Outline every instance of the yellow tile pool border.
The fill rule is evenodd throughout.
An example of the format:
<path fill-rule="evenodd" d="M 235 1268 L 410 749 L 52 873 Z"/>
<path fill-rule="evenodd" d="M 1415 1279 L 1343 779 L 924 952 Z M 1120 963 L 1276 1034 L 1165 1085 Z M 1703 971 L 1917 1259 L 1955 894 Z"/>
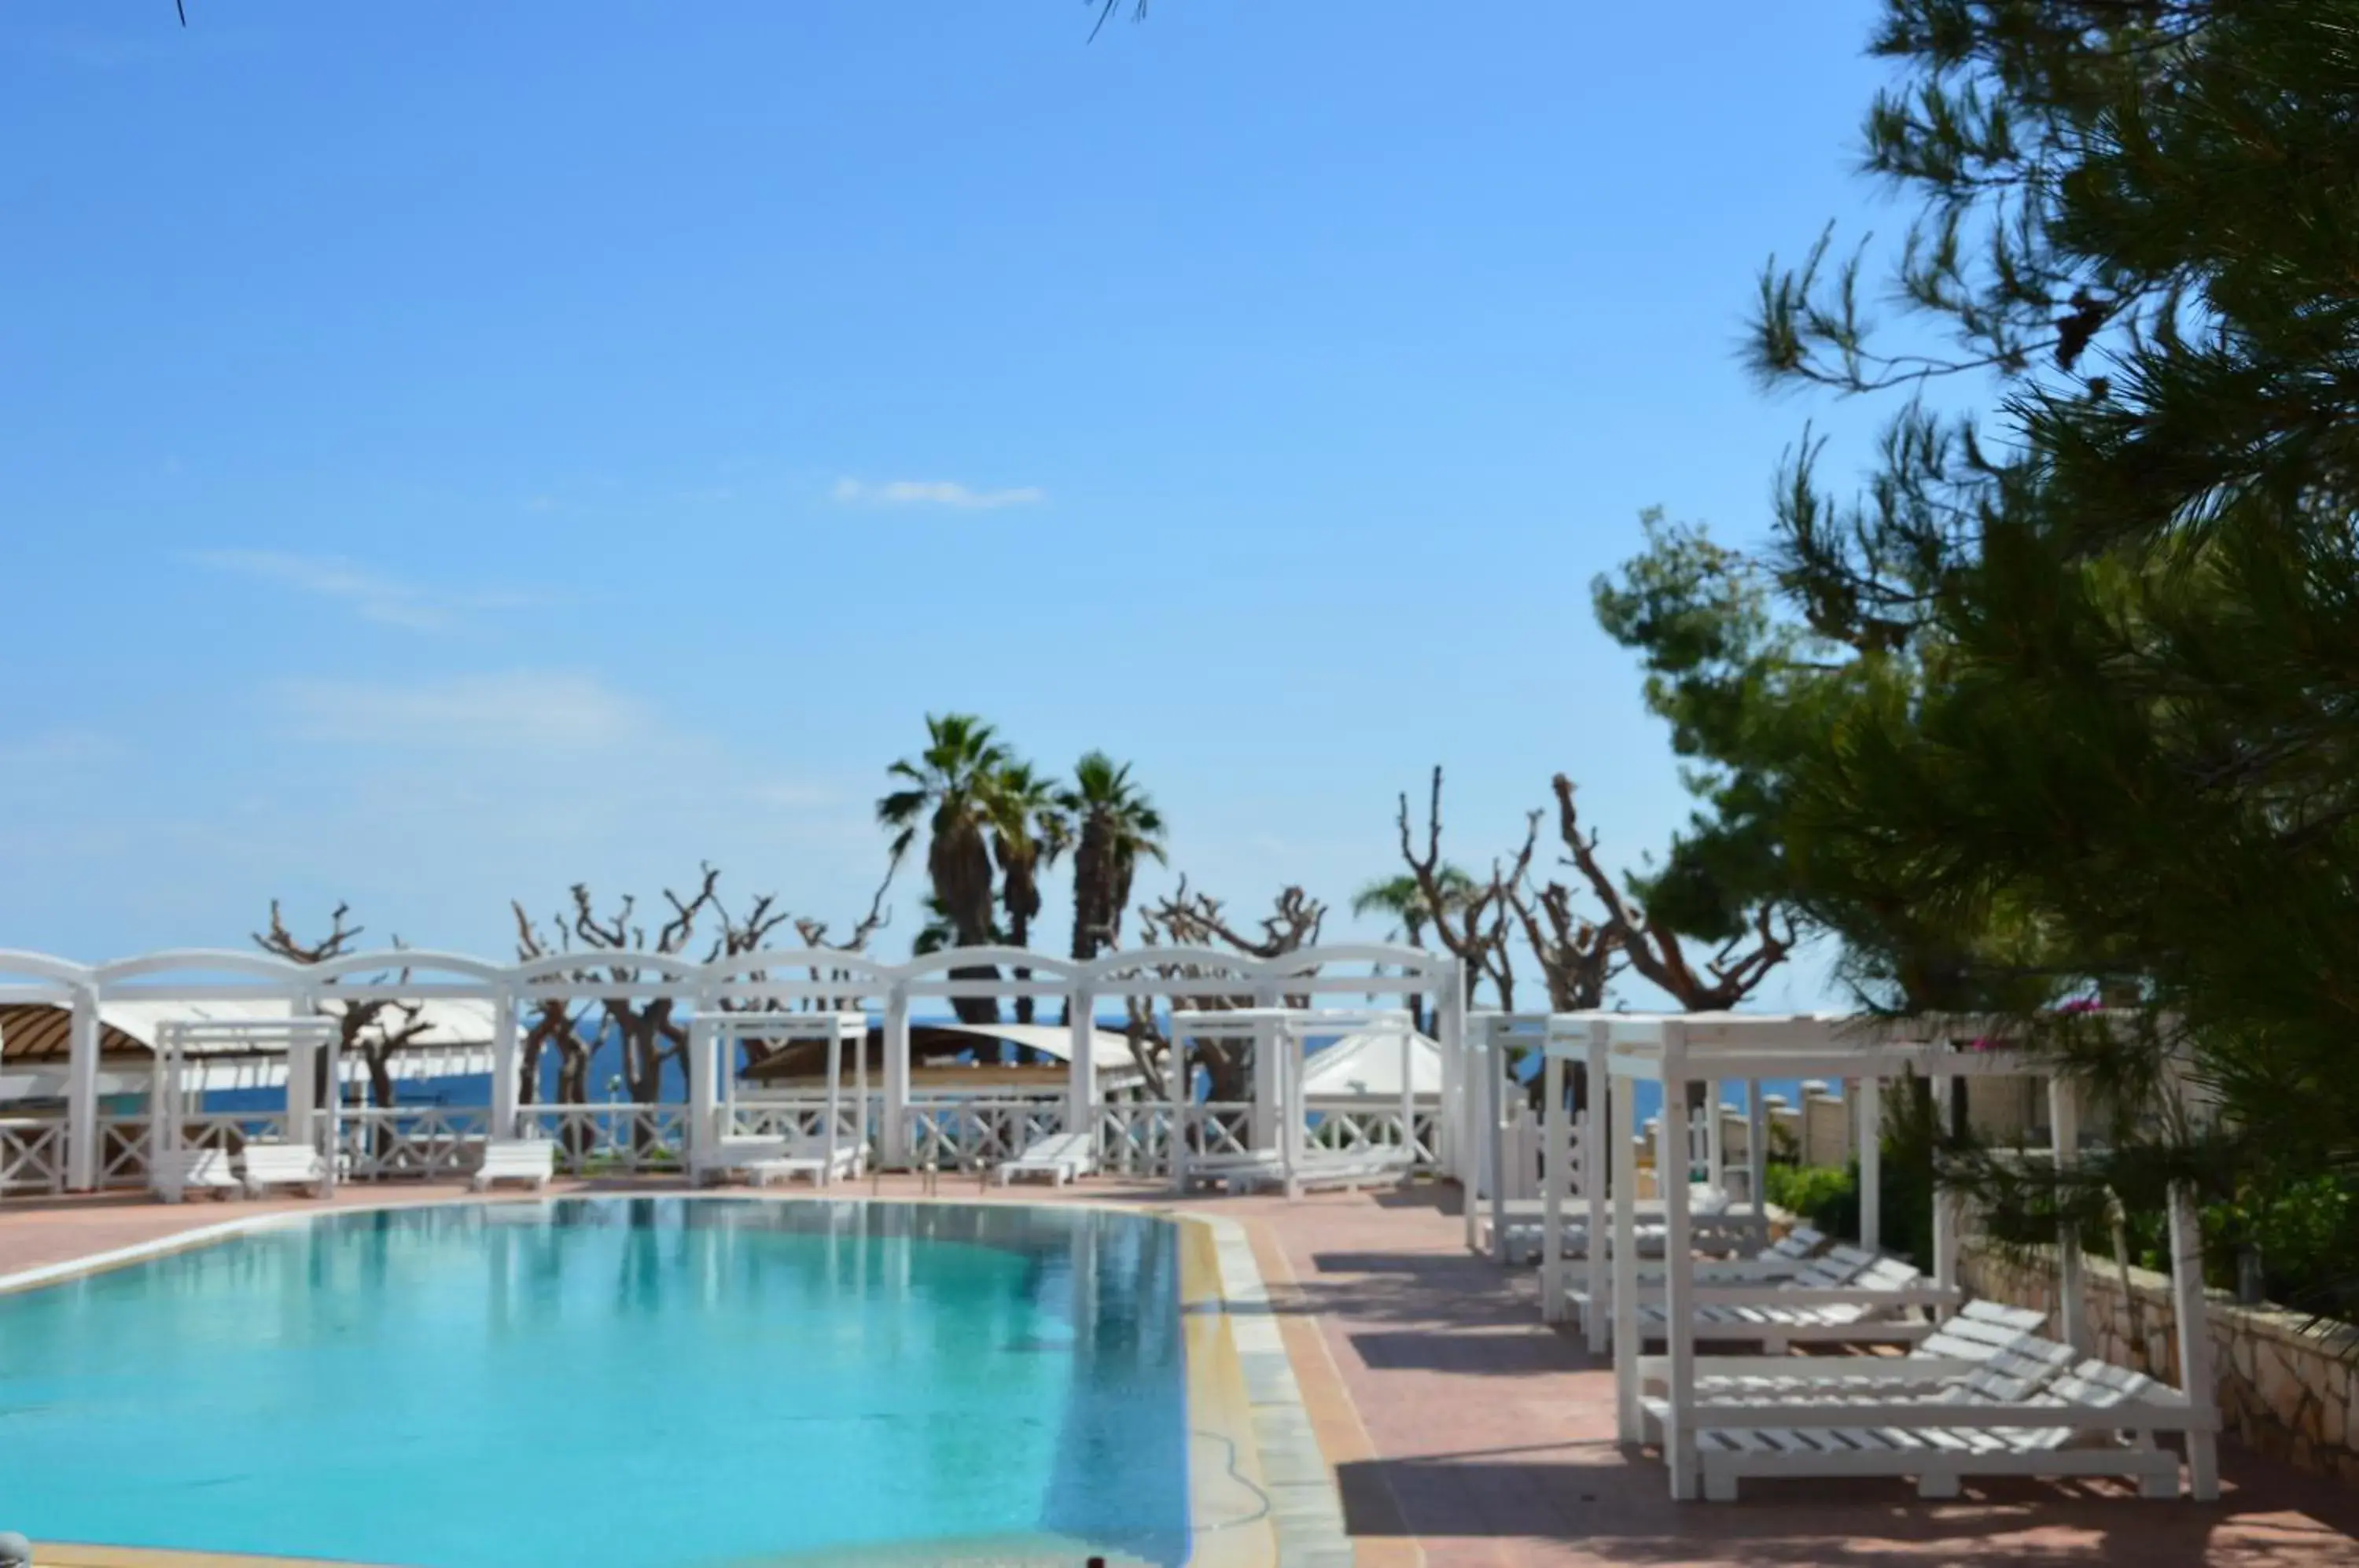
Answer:
<path fill-rule="evenodd" d="M 1033 1203 L 1004 1199 L 977 1202 L 949 1195 L 878 1197 L 819 1192 L 674 1191 L 455 1195 L 442 1202 L 364 1203 L 240 1215 L 166 1236 L 0 1276 L 0 1296 L 48 1288 L 263 1230 L 305 1225 L 326 1216 L 454 1207 L 544 1203 L 574 1199 L 612 1203 L 653 1197 L 711 1201 L 917 1204 L 1078 1210 L 1133 1214 L 1169 1223 L 1177 1231 L 1190 1447 L 1191 1568 L 1275 1568 L 1282 1560 L 1263 1457 L 1234 1322 L 1235 1309 L 1223 1271 L 1220 1245 L 1223 1229 L 1233 1230 L 1257 1274 L 1241 1222 L 1142 1202 Z M 35 1543 L 35 1568 L 369 1568 L 355 1562 L 41 1541 Z M 861 1561 L 857 1552 L 842 1555 L 847 1566 Z"/>

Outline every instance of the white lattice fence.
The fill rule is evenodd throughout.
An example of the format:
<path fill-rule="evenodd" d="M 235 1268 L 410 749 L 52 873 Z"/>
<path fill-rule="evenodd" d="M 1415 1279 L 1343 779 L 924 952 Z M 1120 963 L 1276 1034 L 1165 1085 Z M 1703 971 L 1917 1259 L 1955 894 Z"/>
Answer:
<path fill-rule="evenodd" d="M 1399 1107 L 1374 1108 L 1353 1105 L 1324 1105 L 1310 1104 L 1306 1119 L 1308 1139 L 1316 1148 L 1344 1152 L 1400 1149 L 1407 1142 L 1415 1169 L 1430 1170 L 1435 1166 L 1439 1119 L 1436 1112 L 1421 1110 L 1413 1115 L 1405 1138 Z"/>
<path fill-rule="evenodd" d="M 1168 1105 L 1160 1101 L 1114 1102 L 1100 1106 L 1097 1119 L 1099 1160 L 1102 1171 L 1115 1174 L 1144 1175 L 1167 1172 L 1170 1117 Z"/>
<path fill-rule="evenodd" d="M 103 1187 L 146 1187 L 149 1177 L 150 1118 L 145 1115 L 99 1117 L 99 1184 Z M 285 1138 L 288 1121 L 283 1111 L 204 1113 L 182 1118 L 181 1145 L 188 1149 L 213 1149 L 234 1155 L 250 1141 Z"/>
<path fill-rule="evenodd" d="M 729 1136 L 777 1138 L 822 1141 L 826 1133 L 827 1103 L 823 1096 L 808 1099 L 768 1099 L 754 1102 L 738 1102 L 729 1108 Z M 872 1119 L 866 1109 L 854 1101 L 842 1101 L 837 1106 L 837 1138 L 840 1144 L 849 1146 L 869 1138 Z"/>
<path fill-rule="evenodd" d="M 1196 1157 L 1245 1153 L 1250 1146 L 1251 1124 L 1254 1107 L 1250 1103 L 1224 1102 L 1207 1102 L 1188 1105 L 1183 1123 L 1189 1151 Z"/>
<path fill-rule="evenodd" d="M 471 1172 L 479 1164 L 489 1127 L 489 1111 L 477 1107 L 394 1107 L 349 1108 L 341 1114 L 345 1171 L 361 1179 L 448 1178 Z"/>
<path fill-rule="evenodd" d="M 635 1174 L 645 1172 L 675 1172 L 683 1170 L 689 1113 L 684 1105 L 625 1104 L 585 1105 L 542 1105 L 523 1106 L 518 1114 L 525 1136 L 547 1137 L 556 1142 L 560 1167 L 569 1175 Z"/>
<path fill-rule="evenodd" d="M 65 1118 L 58 1117 L 15 1117 L 0 1119 L 0 1192 L 60 1192 L 64 1188 L 66 1160 Z"/>
<path fill-rule="evenodd" d="M 915 1163 L 967 1170 L 1011 1159 L 1035 1141 L 1062 1132 L 1067 1118 L 1063 1101 L 1049 1099 L 989 1100 L 962 1098 L 954 1101 L 919 1102 L 909 1106 L 909 1145 Z"/>

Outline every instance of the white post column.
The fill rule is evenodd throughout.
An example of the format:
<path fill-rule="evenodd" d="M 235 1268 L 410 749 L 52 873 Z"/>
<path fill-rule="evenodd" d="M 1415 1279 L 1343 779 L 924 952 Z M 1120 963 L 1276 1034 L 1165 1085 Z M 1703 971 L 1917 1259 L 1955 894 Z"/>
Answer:
<path fill-rule="evenodd" d="M 1170 1109 L 1167 1138 L 1167 1162 L 1175 1191 L 1186 1192 L 1188 1163 L 1188 1119 L 1192 1093 L 1192 1081 L 1188 1060 L 1189 1033 L 1185 1032 L 1184 1016 L 1173 999 L 1170 1043 L 1166 1063 L 1167 1093 Z"/>
<path fill-rule="evenodd" d="M 1617 1130 L 1608 1125 L 1609 1078 L 1605 1068 L 1611 1024 L 1593 1018 L 1585 1026 L 1584 1070 L 1586 1080 L 1586 1118 L 1581 1128 L 1581 1172 L 1585 1205 L 1585 1268 L 1588 1299 L 1584 1306 L 1583 1327 L 1591 1353 L 1601 1353 L 1607 1345 L 1605 1303 L 1608 1294 L 1607 1236 L 1610 1223 L 1606 1204 L 1607 1147 L 1614 1138 L 1628 1143 L 1627 1128 Z"/>
<path fill-rule="evenodd" d="M 1485 1082 L 1484 1097 L 1485 1170 L 1488 1185 L 1492 1231 L 1492 1255 L 1503 1266 L 1507 1260 L 1506 1206 L 1506 1133 L 1504 1099 L 1509 1057 L 1504 1030 L 1495 1019 L 1484 1057 Z"/>
<path fill-rule="evenodd" d="M 907 1167 L 910 1162 L 908 1127 L 910 1069 L 910 1044 L 908 994 L 904 983 L 896 982 L 888 988 L 882 1040 L 883 1094 L 880 1164 L 888 1169 Z"/>
<path fill-rule="evenodd" d="M 2060 1338 L 2083 1356 L 2091 1354 L 2080 1239 L 2075 1226 L 2060 1226 L 2058 1241 L 2059 1258 L 2059 1319 Z M 2054 1162 L 2060 1171 L 2069 1169 L 2076 1158 L 2079 1140 L 2077 1095 L 2073 1085 L 2067 1078 L 2050 1077 L 2049 1088 Z M 2200 1289 L 2201 1276 L 2200 1258 L 2195 1275 Z"/>
<path fill-rule="evenodd" d="M 1408 1170 L 1413 1172 L 1417 1164 L 1416 1103 L 1414 1063 L 1415 1060 L 1415 1021 L 1413 1014 L 1401 1029 L 1399 1039 L 1401 1050 L 1400 1066 L 1402 1088 L 1400 1109 L 1402 1147 Z"/>
<path fill-rule="evenodd" d="M 2199 1217 L 2191 1192 L 2186 1183 L 2173 1183 L 2169 1190 L 2169 1226 L 2180 1385 L 2192 1407 L 2199 1410 L 2216 1410 L 2217 1394 L 2211 1359 Z M 2215 1433 L 2207 1428 L 2189 1432 L 2187 1442 L 2190 1492 L 2196 1501 L 2213 1501 L 2219 1494 Z"/>
<path fill-rule="evenodd" d="M 1725 1137 L 1724 1120 L 1721 1100 L 1722 1084 L 1716 1080 L 1706 1080 L 1703 1084 L 1704 1113 L 1706 1119 L 1705 1149 L 1710 1188 L 1714 1193 L 1724 1195 Z"/>
<path fill-rule="evenodd" d="M 1674 1117 L 1674 1106 L 1683 1113 L 1686 1105 L 1685 1025 L 1675 1020 L 1664 1023 L 1661 1053 L 1664 1113 L 1658 1122 L 1658 1167 L 1669 1179 L 1658 1181 L 1662 1190 L 1665 1214 L 1666 1343 L 1668 1361 L 1668 1397 L 1662 1444 L 1675 1501 L 1694 1497 L 1697 1466 L 1693 1425 L 1695 1281 L 1690 1223 L 1690 1183 L 1684 1177 L 1688 1149 L 1684 1115 Z"/>
<path fill-rule="evenodd" d="M 858 1110 L 854 1123 L 861 1172 L 864 1173 L 874 1157 L 870 1142 L 871 1094 L 868 1071 L 867 1031 L 865 1014 L 851 1015 L 837 1013 L 836 1031 L 839 1039 L 849 1038 L 854 1053 L 855 1096 Z"/>
<path fill-rule="evenodd" d="M 325 1134 L 322 1156 L 321 1191 L 323 1196 L 332 1196 L 335 1191 L 342 1143 L 342 1097 L 341 1051 L 342 1025 L 327 1033 L 319 1045 L 305 1044 L 305 1051 L 318 1051 L 323 1057 L 326 1086 L 324 1116 Z M 374 1153 L 375 1127 L 370 1127 L 365 1140 Z"/>
<path fill-rule="evenodd" d="M 1859 1143 L 1860 1246 L 1871 1253 L 1880 1248 L 1881 1226 L 1881 1170 L 1880 1134 L 1882 1083 L 1880 1078 L 1862 1078 L 1855 1087 L 1860 1099 L 1856 1112 Z"/>
<path fill-rule="evenodd" d="M 1759 1240 L 1766 1243 L 1766 1176 L 1768 1141 L 1765 1084 L 1756 1078 L 1747 1083 L 1746 1105 L 1746 1149 L 1748 1197 L 1754 1215 L 1762 1227 L 1756 1232 Z"/>
<path fill-rule="evenodd" d="M 178 1203 L 183 1196 L 178 1155 L 181 1117 L 179 1089 L 180 1043 L 176 1027 L 168 1024 L 159 1033 L 151 1073 L 148 1104 L 148 1183 L 165 1202 Z"/>
<path fill-rule="evenodd" d="M 1281 1042 L 1271 1020 L 1257 1005 L 1250 1028 L 1253 1098 L 1248 1116 L 1248 1147 L 1256 1152 L 1280 1148 L 1281 1103 L 1285 1096 Z"/>
<path fill-rule="evenodd" d="M 315 1105 L 319 1100 L 319 1075 L 322 1070 L 318 1044 L 309 1040 L 290 1040 L 287 1047 L 287 1074 L 285 1091 L 286 1137 L 288 1141 L 300 1144 L 313 1143 L 315 1132 Z"/>
<path fill-rule="evenodd" d="M 842 1127 L 841 1091 L 843 1040 L 842 1028 L 832 1019 L 826 1038 L 827 1059 L 825 1072 L 826 1104 L 823 1130 L 824 1173 L 821 1184 L 832 1184 L 833 1181 Z"/>
<path fill-rule="evenodd" d="M 98 1117 L 98 1088 L 102 1033 L 98 996 L 94 986 L 77 986 L 72 991 L 69 1062 L 67 1142 L 67 1186 L 73 1191 L 89 1191 L 98 1187 L 102 1167 Z"/>
<path fill-rule="evenodd" d="M 1445 1062 L 1456 1062 L 1456 1116 L 1450 1129 L 1451 1170 L 1461 1184 L 1464 1244 L 1471 1252 L 1476 1244 L 1474 1157 L 1478 1146 L 1472 1136 L 1476 1102 L 1470 1074 L 1473 1065 L 1468 1037 L 1462 962 L 1453 957 L 1445 966 L 1435 1005 L 1437 1038 Z"/>
<path fill-rule="evenodd" d="M 1565 1066 L 1551 1040 L 1544 1043 L 1543 1108 L 1544 1149 L 1542 1181 L 1541 1293 L 1543 1320 L 1554 1323 L 1564 1316 L 1561 1238 L 1564 1212 L 1563 1199 L 1570 1177 L 1569 1166 L 1571 1155 L 1571 1114 L 1564 1103 Z"/>
<path fill-rule="evenodd" d="M 1076 985 L 1070 994 L 1071 1036 L 1066 1131 L 1087 1136 L 1093 1151 L 1098 1150 L 1097 1095 L 1093 1054 L 1095 995 L 1086 985 Z"/>
<path fill-rule="evenodd" d="M 699 996 L 690 1023 L 687 1053 L 689 1106 L 687 1162 L 693 1184 L 701 1181 L 701 1173 L 711 1166 L 717 1150 L 717 1138 L 725 1131 L 719 1125 L 716 1061 L 721 1035 L 705 997 Z M 736 1044 L 733 1039 L 728 1048 L 734 1056 Z"/>
<path fill-rule="evenodd" d="M 1637 1367 L 1643 1349 L 1639 1312 L 1636 1212 L 1637 1172 L 1634 1081 L 1626 1076 L 1611 1073 L 1609 1086 L 1613 1179 L 1613 1233 L 1611 1247 L 1613 1333 L 1618 1435 L 1621 1442 L 1635 1444 L 1643 1439 Z"/>
<path fill-rule="evenodd" d="M 514 990 L 503 985 L 495 997 L 492 1041 L 493 1069 L 491 1090 L 491 1116 L 487 1137 L 501 1139 L 516 1137 L 522 1096 L 518 1005 Z M 691 1081 L 694 1048 L 691 1039 Z"/>

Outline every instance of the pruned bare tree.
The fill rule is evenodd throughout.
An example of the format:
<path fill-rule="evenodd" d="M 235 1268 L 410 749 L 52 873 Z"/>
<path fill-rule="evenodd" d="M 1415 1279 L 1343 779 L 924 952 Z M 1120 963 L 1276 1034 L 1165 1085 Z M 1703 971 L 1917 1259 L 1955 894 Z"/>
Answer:
<path fill-rule="evenodd" d="M 1575 808 L 1575 787 L 1566 775 L 1557 774 L 1552 782 L 1558 808 L 1559 832 L 1569 855 L 1565 863 L 1578 869 L 1606 914 L 1602 925 L 1635 971 L 1664 990 L 1687 1012 L 1731 1009 L 1749 996 L 1791 951 L 1797 938 L 1793 925 L 1776 908 L 1766 906 L 1756 911 L 1752 931 L 1719 947 L 1698 972 L 1677 932 L 1651 920 L 1620 890 L 1596 857 L 1597 834 L 1582 829 Z"/>
<path fill-rule="evenodd" d="M 1495 860 L 1489 882 L 1460 890 L 1444 886 L 1445 861 L 1441 852 L 1443 769 L 1438 764 L 1432 771 L 1423 854 L 1418 852 L 1408 799 L 1405 791 L 1399 797 L 1397 824 L 1402 857 L 1418 884 L 1437 938 L 1464 966 L 1467 1002 L 1473 1002 L 1479 984 L 1488 979 L 1502 1010 L 1514 1009 L 1516 977 L 1511 948 L 1514 891 L 1524 883 L 1536 848 L 1540 812 L 1527 813 L 1526 839 L 1518 851 L 1506 862 Z"/>
<path fill-rule="evenodd" d="M 1244 958 L 1268 961 L 1316 943 L 1328 909 L 1299 886 L 1288 886 L 1276 896 L 1270 914 L 1257 918 L 1258 931 L 1249 931 L 1230 920 L 1223 901 L 1190 888 L 1184 875 L 1174 893 L 1138 910 L 1142 939 L 1147 945 L 1227 949 Z M 1154 1017 L 1150 998 L 1132 997 L 1127 1000 L 1126 1034 L 1135 1061 L 1152 1085 L 1162 1086 L 1172 1040 Z M 1200 1058 L 1211 1077 L 1214 1101 L 1249 1098 L 1250 1053 L 1241 1044 L 1206 1042 Z M 1259 1000 L 1249 987 L 1232 995 L 1172 998 L 1174 1010 L 1220 1011 L 1251 1007 Z M 1157 964 L 1156 975 L 1166 979 L 1220 979 L 1227 973 L 1212 964 Z M 1287 996 L 1281 999 L 1288 1007 L 1308 1007 L 1309 996 Z"/>
<path fill-rule="evenodd" d="M 571 931 L 586 952 L 602 955 L 593 966 L 610 982 L 627 985 L 641 978 L 633 954 L 679 955 L 693 940 L 700 919 L 715 904 L 719 871 L 708 863 L 700 867 L 700 880 L 686 898 L 669 887 L 662 891 L 671 911 L 650 937 L 645 925 L 636 919 L 636 898 L 626 894 L 608 915 L 599 915 L 588 884 L 577 883 L 570 890 L 572 906 Z M 659 1100 L 662 1072 L 667 1063 L 684 1063 L 689 1029 L 675 1018 L 676 1002 L 670 997 L 637 998 L 610 995 L 598 1000 L 607 1027 L 621 1041 L 625 1086 L 631 1102 L 649 1105 Z"/>
<path fill-rule="evenodd" d="M 1551 1012 L 1582 1011 L 1603 1007 L 1608 985 L 1625 962 L 1616 932 L 1610 925 L 1587 919 L 1575 909 L 1573 891 L 1556 880 L 1540 886 L 1529 880 L 1508 889 L 1508 898 L 1538 964 L 1549 993 Z"/>
<path fill-rule="evenodd" d="M 560 1052 L 556 1101 L 561 1105 L 581 1105 L 589 1102 L 588 1073 L 599 1035 L 591 1022 L 593 1004 L 584 1001 L 543 996 L 530 1005 L 528 1024 L 521 1019 L 519 1098 L 526 1105 L 538 1099 L 543 1053 L 553 1045 Z M 571 934 L 560 916 L 549 924 L 554 937 L 544 935 L 517 900 L 510 904 L 517 930 L 517 957 L 523 962 L 572 951 Z M 582 978 L 584 972 L 575 971 L 572 977 Z"/>
<path fill-rule="evenodd" d="M 890 912 L 886 900 L 900 862 L 897 855 L 889 861 L 866 912 L 841 944 L 830 943 L 830 927 L 826 922 L 808 917 L 798 917 L 793 923 L 803 944 L 814 949 L 833 947 L 838 952 L 864 953 L 874 937 L 890 923 Z M 843 996 L 817 998 L 811 1006 L 817 1010 L 840 1010 L 853 1007 L 857 1002 L 857 990 L 849 973 L 840 969 L 823 971 L 815 967 L 810 973 L 814 981 L 842 982 L 849 987 Z"/>
<path fill-rule="evenodd" d="M 364 1062 L 372 1105 L 391 1108 L 397 1097 L 391 1065 L 394 1056 L 436 1027 L 424 1019 L 420 1004 L 391 999 L 344 999 L 335 1003 L 341 1056 Z M 316 964 L 350 954 L 365 928 L 347 923 L 351 907 L 341 901 L 332 912 L 330 931 L 310 942 L 296 936 L 286 924 L 279 899 L 270 903 L 268 931 L 251 934 L 260 950 L 301 964 Z M 375 975 L 369 983 L 383 984 L 387 976 Z M 399 980 L 408 980 L 408 969 L 398 970 Z M 319 1093 L 327 1094 L 332 1086 L 321 1084 Z M 396 935 L 393 947 L 403 945 Z"/>
<path fill-rule="evenodd" d="M 792 927 L 803 946 L 860 952 L 891 919 L 886 901 L 898 860 L 886 871 L 866 911 L 842 943 L 831 944 L 827 921 L 790 913 L 774 894 L 758 895 L 737 915 L 720 896 L 720 871 L 705 863 L 691 894 L 664 890 L 670 915 L 652 932 L 636 918 L 636 900 L 626 896 L 608 914 L 601 915 L 587 883 L 570 888 L 571 910 L 560 910 L 543 929 L 519 903 L 512 903 L 520 960 L 577 953 L 582 961 L 571 977 L 628 982 L 639 977 L 633 953 L 673 956 L 691 950 L 700 927 L 714 926 L 702 962 L 762 952 L 782 928 Z M 634 1103 L 651 1103 L 658 1097 L 665 1064 L 684 1065 L 690 1033 L 673 1000 L 607 997 L 586 1002 L 543 997 L 534 1002 L 522 1039 L 523 1096 L 527 1103 L 537 1094 L 544 1051 L 559 1050 L 558 1101 L 573 1105 L 591 1103 L 590 1066 L 599 1041 L 611 1030 L 623 1045 L 625 1083 Z M 831 1010 L 853 1005 L 859 988 L 846 970 L 812 968 L 811 979 L 844 983 L 844 996 L 813 998 L 801 1005 L 808 1009 Z M 749 1065 L 760 1064 L 776 1048 L 749 1040 Z M 758 1004 L 724 1003 L 777 1011 L 787 1004 L 768 1000 Z M 768 976 L 757 969 L 745 977 L 758 983 Z"/>

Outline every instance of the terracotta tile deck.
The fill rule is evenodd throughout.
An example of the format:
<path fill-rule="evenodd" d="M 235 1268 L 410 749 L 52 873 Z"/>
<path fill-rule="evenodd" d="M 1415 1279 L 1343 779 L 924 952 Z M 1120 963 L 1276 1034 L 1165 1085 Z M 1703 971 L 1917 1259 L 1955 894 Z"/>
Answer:
<path fill-rule="evenodd" d="M 1660 1466 L 1614 1443 L 1610 1369 L 1537 1322 L 1533 1279 L 1464 1255 L 1449 1195 L 1419 1192 L 1190 1202 L 1185 1207 L 1242 1219 L 1250 1227 L 1314 1425 L 1337 1475 L 1361 1563 L 1377 1568 L 1423 1562 L 1438 1568 L 1698 1563 L 1717 1568 L 1921 1568 L 1936 1564 L 2140 1564 L 2142 1568 L 2313 1568 L 2359 1564 L 2359 1497 L 2223 1447 L 2226 1496 L 2217 1506 L 2144 1502 L 2093 1487 L 2031 1482 L 1972 1486 L 1962 1502 L 1922 1503 L 1905 1482 L 1755 1484 L 1739 1505 L 1670 1504 Z M 158 1205 L 109 1198 L 0 1203 L 0 1274 L 103 1251 L 240 1214 L 304 1203 Z M 339 1203 L 437 1202 L 456 1195 L 448 1189 L 345 1190 Z M 1093 1183 L 1078 1201 L 1163 1203 L 1161 1190 Z M 968 1201 L 1003 1195 L 945 1181 L 939 1195 Z M 887 1196 L 912 1196 L 915 1181 L 896 1178 L 881 1187 Z"/>

